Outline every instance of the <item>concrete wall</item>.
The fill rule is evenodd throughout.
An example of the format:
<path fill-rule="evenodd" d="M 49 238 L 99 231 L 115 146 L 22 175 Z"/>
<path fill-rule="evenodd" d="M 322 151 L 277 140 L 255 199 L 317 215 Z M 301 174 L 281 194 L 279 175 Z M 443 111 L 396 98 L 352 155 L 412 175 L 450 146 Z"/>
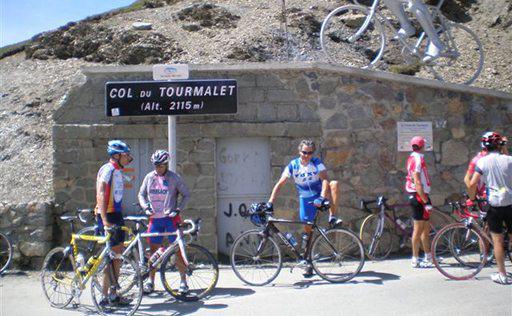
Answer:
<path fill-rule="evenodd" d="M 360 198 L 384 194 L 395 200 L 401 199 L 404 180 L 404 164 L 408 154 L 397 152 L 396 121 L 434 121 L 434 151 L 425 154 L 433 182 L 432 197 L 434 204 L 442 204 L 446 196 L 463 191 L 462 180 L 468 161 L 479 149 L 479 136 L 487 129 L 496 130 L 510 136 L 512 132 L 512 95 L 487 90 L 446 84 L 409 77 L 338 67 L 322 64 L 248 64 L 229 66 L 225 65 L 191 66 L 191 79 L 206 78 L 230 78 L 238 80 L 239 112 L 235 115 L 179 117 L 177 126 L 178 144 L 178 168 L 192 192 L 192 198 L 186 211 L 189 216 L 201 216 L 205 221 L 200 242 L 216 251 L 216 220 L 215 139 L 221 137 L 241 137 L 262 136 L 269 137 L 271 148 L 271 175 L 273 181 L 277 181 L 285 164 L 297 154 L 296 147 L 301 138 L 312 138 L 318 141 L 320 149 L 318 153 L 327 165 L 330 177 L 339 180 L 341 187 L 341 216 L 355 230 L 364 214 L 357 209 Z M 97 170 L 105 160 L 105 146 L 108 139 L 152 138 L 154 149 L 167 146 L 167 121 L 165 117 L 129 117 L 107 118 L 104 113 L 104 86 L 107 81 L 138 80 L 151 80 L 151 67 L 106 67 L 85 69 L 86 83 L 70 92 L 67 99 L 56 113 L 53 134 L 55 154 L 54 183 L 56 203 L 69 210 L 79 207 L 93 207 L 95 199 L 94 183 Z M 285 188 L 276 204 L 278 216 L 297 217 L 296 192 L 291 184 Z"/>

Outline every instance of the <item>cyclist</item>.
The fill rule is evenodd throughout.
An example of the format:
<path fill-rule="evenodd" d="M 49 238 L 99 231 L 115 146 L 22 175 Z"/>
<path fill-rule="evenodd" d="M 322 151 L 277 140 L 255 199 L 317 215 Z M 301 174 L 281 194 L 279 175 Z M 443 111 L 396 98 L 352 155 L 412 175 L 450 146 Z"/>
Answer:
<path fill-rule="evenodd" d="M 503 233 L 503 224 L 507 227 L 510 237 L 512 237 L 512 157 L 502 153 L 503 148 L 506 144 L 502 136 L 497 133 L 493 132 L 483 142 L 489 153 L 478 161 L 469 185 L 468 193 L 470 200 L 466 202 L 468 206 L 473 206 L 478 184 L 481 181 L 485 184 L 487 193 L 487 200 L 489 205 L 489 209 L 487 215 L 487 221 L 491 234 L 494 245 L 494 253 L 498 267 L 498 272 L 490 276 L 494 282 L 502 284 L 508 284 L 512 283 L 512 276 L 506 273 Z"/>
<path fill-rule="evenodd" d="M 413 151 L 408 158 L 406 165 L 407 172 L 405 189 L 408 195 L 408 199 L 411 206 L 413 222 L 412 247 L 412 257 L 411 264 L 414 268 L 423 267 L 432 267 L 432 262 L 430 248 L 430 237 L 429 239 L 430 225 L 429 220 L 432 207 L 430 199 L 428 195 L 431 189 L 431 185 L 423 153 L 425 146 L 425 139 L 420 136 L 416 136 L 411 139 L 411 146 Z M 422 245 L 425 255 L 423 262 L 419 260 L 420 241 Z"/>
<path fill-rule="evenodd" d="M 181 220 L 179 213 L 184 207 L 189 198 L 189 192 L 187 187 L 178 174 L 168 170 L 168 163 L 170 156 L 168 152 L 164 150 L 157 150 L 151 156 L 150 161 L 154 166 L 155 170 L 148 173 L 145 177 L 139 191 L 138 198 L 140 206 L 150 215 L 150 219 L 148 229 L 148 233 L 154 233 L 175 232 Z M 185 266 L 178 255 L 177 265 L 181 273 L 181 281 L 179 291 L 183 293 L 188 291 L 188 288 L 184 271 Z M 156 252 L 163 242 L 162 236 L 148 238 L 152 255 Z M 149 280 L 144 286 L 144 292 L 148 294 L 154 291 L 155 270 L 151 270 Z M 177 236 L 167 236 L 170 243 L 174 242 Z M 181 194 L 181 200 L 178 204 L 178 198 Z"/>
<path fill-rule="evenodd" d="M 97 222 L 95 235 L 104 235 L 105 227 L 120 226 L 124 225 L 122 210 L 122 202 L 124 185 L 123 180 L 122 170 L 126 165 L 130 164 L 133 159 L 130 154 L 130 147 L 124 142 L 120 140 L 112 140 L 108 142 L 107 151 L 110 160 L 100 168 L 97 175 L 96 188 L 96 202 L 95 213 Z M 129 304 L 128 300 L 121 298 L 114 292 L 109 293 L 109 279 L 107 276 L 106 270 L 103 285 L 103 297 L 99 304 L 103 306 L 110 304 Z M 120 255 L 123 251 L 124 231 L 120 230 L 115 230 L 111 239 L 112 250 Z M 118 276 L 120 267 L 119 260 L 114 260 L 115 275 Z"/>
<path fill-rule="evenodd" d="M 428 62 L 438 57 L 445 48 L 434 28 L 432 18 L 427 7 L 423 4 L 421 0 L 407 0 L 409 9 L 416 17 L 429 39 L 429 43 L 423 59 L 424 62 Z M 410 37 L 416 34 L 416 30 L 406 16 L 403 6 L 400 0 L 383 0 L 387 7 L 396 15 L 399 20 L 401 28 L 398 32 L 400 37 Z"/>
<path fill-rule="evenodd" d="M 298 147 L 299 157 L 293 160 L 287 165 L 282 173 L 281 177 L 275 185 L 267 204 L 267 208 L 273 209 L 273 204 L 281 188 L 289 178 L 293 178 L 299 195 L 300 213 L 300 221 L 313 221 L 316 215 L 316 206 L 320 206 L 323 202 L 329 199 L 331 203 L 331 207 L 329 211 L 329 223 L 336 225 L 342 222 L 336 217 L 336 213 L 338 200 L 338 181 L 329 181 L 326 168 L 321 159 L 313 156 L 316 150 L 316 146 L 314 142 L 310 140 L 302 140 Z M 308 264 L 304 277 L 311 277 L 313 274 L 312 266 Z M 310 225 L 305 225 L 305 234 L 303 237 L 303 243 L 306 242 L 305 237 L 310 233 L 312 229 Z"/>
<path fill-rule="evenodd" d="M 489 137 L 494 133 L 492 132 L 487 132 L 482 135 L 481 141 L 481 145 L 482 149 L 476 156 L 474 156 L 470 162 L 464 178 L 464 182 L 469 189 L 470 182 L 473 175 L 475 171 L 476 164 L 480 159 L 488 154 L 488 150 L 485 146 L 485 142 L 487 142 Z M 478 198 L 485 198 L 485 185 L 480 181 L 477 186 L 476 194 Z"/>

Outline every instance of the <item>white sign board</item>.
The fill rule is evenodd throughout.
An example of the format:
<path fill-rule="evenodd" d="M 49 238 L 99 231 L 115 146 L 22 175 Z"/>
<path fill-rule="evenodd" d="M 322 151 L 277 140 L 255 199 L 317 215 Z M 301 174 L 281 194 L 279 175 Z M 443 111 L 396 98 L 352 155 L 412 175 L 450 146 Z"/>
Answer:
<path fill-rule="evenodd" d="M 397 139 L 398 151 L 407 152 L 412 150 L 410 143 L 411 139 L 415 136 L 420 136 L 424 137 L 426 141 L 425 150 L 428 151 L 433 151 L 433 137 L 432 122 L 397 122 Z"/>
<path fill-rule="evenodd" d="M 172 80 L 189 79 L 189 71 L 188 64 L 158 64 L 153 66 L 153 80 Z"/>

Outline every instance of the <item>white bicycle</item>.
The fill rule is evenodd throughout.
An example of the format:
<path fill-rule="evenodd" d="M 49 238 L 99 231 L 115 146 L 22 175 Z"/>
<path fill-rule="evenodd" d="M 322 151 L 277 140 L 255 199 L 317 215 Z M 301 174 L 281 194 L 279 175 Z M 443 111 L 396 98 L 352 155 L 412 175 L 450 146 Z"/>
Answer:
<path fill-rule="evenodd" d="M 342 64 L 348 66 L 368 69 L 380 67 L 385 70 L 390 70 L 389 64 L 381 63 L 384 53 L 396 47 L 396 51 L 388 55 L 400 55 L 412 74 L 425 70 L 424 76 L 442 81 L 466 84 L 470 84 L 476 80 L 482 71 L 484 62 L 484 55 L 482 45 L 477 35 L 466 26 L 447 20 L 439 10 L 445 0 L 440 0 L 436 6 L 427 6 L 432 16 L 435 28 L 440 39 L 446 48 L 439 56 L 426 63 L 422 61 L 429 41 L 424 31 L 410 38 L 398 36 L 397 22 L 383 13 L 379 4 L 380 0 L 374 0 L 370 6 L 360 5 L 356 0 L 354 5 L 347 5 L 336 8 L 327 15 L 322 24 L 320 35 L 320 41 L 322 49 L 330 62 Z M 413 24 L 417 23 L 413 18 Z"/>

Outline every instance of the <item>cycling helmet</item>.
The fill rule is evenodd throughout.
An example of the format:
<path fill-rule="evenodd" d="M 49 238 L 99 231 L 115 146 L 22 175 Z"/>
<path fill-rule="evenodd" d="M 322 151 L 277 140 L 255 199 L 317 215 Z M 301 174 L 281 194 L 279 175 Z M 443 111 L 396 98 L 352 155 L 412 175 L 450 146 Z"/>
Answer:
<path fill-rule="evenodd" d="M 413 150 L 417 150 L 423 148 L 424 148 L 425 144 L 425 139 L 421 136 L 414 136 L 411 140 L 411 146 Z M 416 147 L 418 148 L 415 148 Z"/>
<path fill-rule="evenodd" d="M 112 140 L 108 142 L 107 151 L 108 155 L 111 156 L 115 154 L 125 153 L 129 153 L 131 150 L 129 146 L 124 142 L 120 140 Z"/>
<path fill-rule="evenodd" d="M 158 150 L 154 152 L 150 159 L 152 164 L 157 165 L 159 165 L 164 164 L 168 162 L 170 156 L 168 152 L 164 150 Z"/>
<path fill-rule="evenodd" d="M 481 141 L 481 143 L 482 147 L 491 150 L 495 149 L 500 146 L 504 144 L 502 137 L 502 136 L 495 132 L 487 132 L 482 136 Z"/>

